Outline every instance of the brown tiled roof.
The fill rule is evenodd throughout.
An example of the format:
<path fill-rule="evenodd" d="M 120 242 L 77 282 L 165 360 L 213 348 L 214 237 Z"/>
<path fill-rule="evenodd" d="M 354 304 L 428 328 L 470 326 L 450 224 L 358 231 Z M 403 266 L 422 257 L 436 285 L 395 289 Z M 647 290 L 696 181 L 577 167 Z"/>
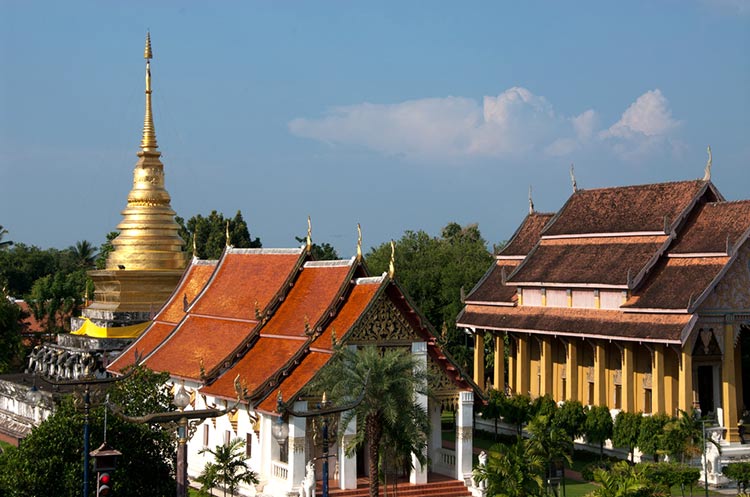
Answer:
<path fill-rule="evenodd" d="M 504 267 L 506 279 L 513 271 L 520 262 L 520 260 L 505 260 L 499 259 L 493 265 L 466 298 L 466 302 L 504 302 L 509 303 L 514 301 L 516 296 L 516 287 L 511 285 L 504 285 L 502 279 L 502 272 Z"/>
<path fill-rule="evenodd" d="M 731 202 L 717 202 L 707 203 L 700 208 L 698 214 L 689 221 L 678 237 L 677 242 L 669 252 L 674 253 L 726 253 L 727 247 L 727 237 L 732 245 L 750 228 L 750 200 Z"/>
<path fill-rule="evenodd" d="M 665 262 L 661 262 L 643 286 L 622 307 L 627 308 L 660 309 L 687 309 L 690 303 L 699 297 L 730 259 L 729 257 L 697 257 L 681 258 L 667 258 Z"/>
<path fill-rule="evenodd" d="M 656 255 L 667 239 L 666 235 L 665 236 L 603 237 L 544 240 L 524 261 L 513 275 L 507 279 L 508 283 L 535 282 L 554 283 L 624 285 L 628 284 L 628 270 L 634 278 L 652 257 Z"/>
<path fill-rule="evenodd" d="M 544 227 L 553 217 L 554 213 L 539 213 L 535 212 L 528 215 L 513 235 L 506 246 L 500 251 L 498 255 L 503 256 L 526 256 L 540 239 L 541 232 Z"/>
<path fill-rule="evenodd" d="M 134 363 L 135 354 L 139 354 L 142 358 L 151 353 L 172 331 L 175 325 L 166 323 L 153 322 L 141 335 L 141 336 L 120 354 L 107 368 L 108 371 L 119 373 Z"/>
<path fill-rule="evenodd" d="M 155 317 L 154 321 L 166 322 L 176 324 L 184 317 L 184 299 L 187 298 L 188 303 L 192 303 L 204 287 L 206 283 L 215 270 L 218 261 L 194 261 L 188 267 L 179 284 L 168 301 Z"/>
<path fill-rule="evenodd" d="M 467 305 L 459 319 L 459 326 L 533 333 L 537 332 L 571 336 L 607 337 L 630 340 L 679 342 L 683 330 L 690 322 L 692 316 L 688 314 L 672 314 L 628 313 L 614 310 L 520 306 L 512 307 Z"/>
<path fill-rule="evenodd" d="M 670 225 L 689 206 L 696 196 L 707 183 L 700 180 L 631 186 L 585 190 L 580 190 L 572 195 L 558 214 L 541 234 L 545 236 L 572 234 L 603 233 L 618 233 L 652 231 L 664 231 L 665 215 Z"/>
<path fill-rule="evenodd" d="M 272 389 L 272 393 L 282 392 L 282 397 L 286 400 L 296 397 L 300 392 L 321 368 L 325 366 L 332 356 L 332 352 L 325 352 L 311 351 L 304 357 L 300 363 L 288 376 L 284 378 L 281 384 Z M 257 409 L 264 412 L 274 412 L 276 408 L 276 395 L 267 395 L 258 406 Z"/>
<path fill-rule="evenodd" d="M 312 266 L 307 263 L 291 290 L 284 300 L 282 304 L 260 331 L 262 335 L 281 335 L 299 337 L 305 337 L 305 320 L 307 320 L 310 328 L 314 327 L 333 302 L 335 296 L 341 289 L 352 269 L 351 264 L 335 266 Z"/>
<path fill-rule="evenodd" d="M 189 315 L 178 327 L 176 331 L 150 356 L 144 361 L 146 366 L 155 371 L 166 371 L 175 376 L 196 379 L 200 379 L 201 360 L 205 371 L 209 371 L 225 360 L 229 355 L 254 328 L 255 322 L 213 318 Z"/>
<path fill-rule="evenodd" d="M 280 289 L 300 260 L 300 253 L 280 253 L 231 249 L 222 257 L 215 275 L 206 291 L 194 305 L 190 313 L 245 319 L 255 319 L 256 302 L 262 311 Z"/>

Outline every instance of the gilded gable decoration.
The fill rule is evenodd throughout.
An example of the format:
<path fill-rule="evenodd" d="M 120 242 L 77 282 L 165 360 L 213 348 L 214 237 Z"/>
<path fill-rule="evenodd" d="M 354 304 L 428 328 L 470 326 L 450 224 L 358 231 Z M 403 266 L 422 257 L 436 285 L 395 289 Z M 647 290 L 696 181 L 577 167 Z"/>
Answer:
<path fill-rule="evenodd" d="M 362 320 L 354 329 L 351 338 L 346 342 L 354 344 L 375 342 L 379 345 L 398 344 L 410 343 L 417 340 L 417 336 L 408 321 L 392 302 L 386 296 L 381 296 L 378 302 L 370 309 Z"/>

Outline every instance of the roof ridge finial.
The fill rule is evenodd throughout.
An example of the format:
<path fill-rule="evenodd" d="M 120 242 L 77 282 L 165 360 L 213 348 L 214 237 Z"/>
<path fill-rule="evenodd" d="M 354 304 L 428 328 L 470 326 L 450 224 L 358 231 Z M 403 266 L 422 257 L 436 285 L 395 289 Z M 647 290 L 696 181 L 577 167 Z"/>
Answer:
<path fill-rule="evenodd" d="M 306 249 L 308 253 L 310 253 L 312 249 L 312 239 L 311 216 L 308 215 L 307 222 L 308 225 L 306 239 Z"/>
<path fill-rule="evenodd" d="M 712 154 L 710 145 L 707 146 L 708 159 L 706 164 L 705 169 L 703 180 L 704 181 L 710 181 L 711 179 Z"/>
<path fill-rule="evenodd" d="M 197 259 L 198 257 L 197 253 L 196 240 L 196 233 L 193 233 L 192 240 L 192 242 L 193 258 Z"/>
<path fill-rule="evenodd" d="M 389 264 L 389 269 L 388 274 L 390 279 L 393 279 L 395 275 L 395 243 L 392 239 L 390 243 L 391 247 L 391 254 Z"/>
<path fill-rule="evenodd" d="M 574 168 L 574 164 L 572 163 L 571 162 L 570 169 L 570 174 L 572 185 L 573 191 L 575 194 L 578 190 L 578 188 L 575 176 Z"/>
<path fill-rule="evenodd" d="M 529 185 L 528 195 L 529 207 L 529 214 L 534 214 L 535 210 L 535 209 L 532 197 L 532 187 L 533 186 Z"/>
<path fill-rule="evenodd" d="M 231 246 L 230 239 L 230 232 L 229 230 L 230 222 L 227 218 L 226 223 L 225 232 L 226 246 L 229 247 Z"/>
<path fill-rule="evenodd" d="M 357 223 L 357 260 L 360 261 L 362 260 L 362 235 L 360 223 Z"/>
<path fill-rule="evenodd" d="M 147 30 L 147 34 L 144 52 L 144 57 L 146 60 L 146 90 L 145 88 L 146 100 L 144 122 L 141 145 L 142 151 L 155 151 L 158 147 L 156 139 L 155 130 L 153 119 L 151 99 L 152 90 L 151 83 L 150 60 L 153 58 L 151 46 L 150 34 Z"/>

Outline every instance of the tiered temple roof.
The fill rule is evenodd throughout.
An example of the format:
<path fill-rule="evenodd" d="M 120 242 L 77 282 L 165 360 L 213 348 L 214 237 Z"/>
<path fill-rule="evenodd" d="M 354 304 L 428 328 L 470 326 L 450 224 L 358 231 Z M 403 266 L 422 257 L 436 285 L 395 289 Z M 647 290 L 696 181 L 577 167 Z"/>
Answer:
<path fill-rule="evenodd" d="M 474 329 L 504 330 L 517 332 L 681 343 L 696 320 L 695 310 L 736 259 L 739 250 L 750 234 L 750 201 L 726 202 L 710 180 L 689 181 L 576 191 L 555 216 L 532 213 L 527 217 L 489 271 L 466 298 L 466 306 L 458 318 L 459 326 Z M 621 305 L 610 309 L 572 305 L 573 291 L 623 291 Z M 519 305 L 519 288 L 538 291 L 563 289 L 568 292 L 568 305 Z"/>

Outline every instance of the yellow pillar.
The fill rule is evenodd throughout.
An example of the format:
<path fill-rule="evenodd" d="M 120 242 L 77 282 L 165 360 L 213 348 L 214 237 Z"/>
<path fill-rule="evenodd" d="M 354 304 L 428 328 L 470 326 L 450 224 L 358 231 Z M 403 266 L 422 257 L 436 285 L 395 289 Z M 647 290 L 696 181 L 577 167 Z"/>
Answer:
<path fill-rule="evenodd" d="M 541 381 L 540 384 L 540 396 L 549 395 L 553 395 L 552 389 L 553 385 L 552 356 L 552 342 L 550 337 L 542 337 L 540 343 L 541 347 L 540 368 Z"/>
<path fill-rule="evenodd" d="M 517 383 L 517 392 L 520 394 L 529 395 L 530 383 L 530 361 L 529 346 L 530 338 L 527 336 L 519 334 L 517 340 L 517 362 L 516 367 L 517 375 L 516 379 Z"/>
<path fill-rule="evenodd" d="M 727 430 L 726 440 L 730 442 L 739 442 L 739 436 L 737 429 L 738 415 L 736 381 L 736 360 L 734 338 L 734 328 L 732 324 L 724 324 L 724 356 L 722 364 L 722 402 L 724 421 L 724 425 Z"/>
<path fill-rule="evenodd" d="M 692 356 L 687 348 L 683 347 L 680 354 L 680 364 L 678 380 L 678 408 L 688 413 L 691 412 L 693 405 L 693 393 L 692 370 Z"/>
<path fill-rule="evenodd" d="M 578 374 L 579 370 L 578 363 L 578 346 L 576 340 L 572 339 L 566 343 L 567 352 L 566 357 L 566 380 L 567 392 L 565 392 L 565 399 L 570 401 L 579 400 L 578 389 Z"/>
<path fill-rule="evenodd" d="M 485 370 L 484 363 L 485 359 L 484 348 L 484 335 L 477 331 L 474 335 L 475 340 L 474 349 L 474 374 L 473 378 L 475 383 L 483 390 L 485 389 Z"/>
<path fill-rule="evenodd" d="M 509 344 L 511 347 L 508 356 L 508 383 L 509 387 L 513 393 L 518 392 L 517 377 L 516 367 L 518 350 L 517 343 L 514 349 L 513 344 L 514 339 L 509 336 Z"/>
<path fill-rule="evenodd" d="M 633 344 L 627 342 L 623 345 L 622 356 L 622 409 L 627 412 L 635 412 L 635 405 L 634 401 L 635 393 L 634 356 Z"/>
<path fill-rule="evenodd" d="M 606 395 L 606 358 L 605 347 L 602 342 L 598 341 L 595 345 L 594 362 L 594 395 L 593 404 L 597 406 L 604 406 L 608 405 Z"/>
<path fill-rule="evenodd" d="M 504 391 L 505 387 L 505 361 L 504 340 L 502 334 L 494 338 L 495 345 L 494 362 L 494 374 L 493 385 L 496 390 L 500 391 Z"/>
<path fill-rule="evenodd" d="M 653 349 L 652 383 L 652 413 L 665 413 L 664 376 L 664 352 L 662 344 L 654 344 Z"/>

